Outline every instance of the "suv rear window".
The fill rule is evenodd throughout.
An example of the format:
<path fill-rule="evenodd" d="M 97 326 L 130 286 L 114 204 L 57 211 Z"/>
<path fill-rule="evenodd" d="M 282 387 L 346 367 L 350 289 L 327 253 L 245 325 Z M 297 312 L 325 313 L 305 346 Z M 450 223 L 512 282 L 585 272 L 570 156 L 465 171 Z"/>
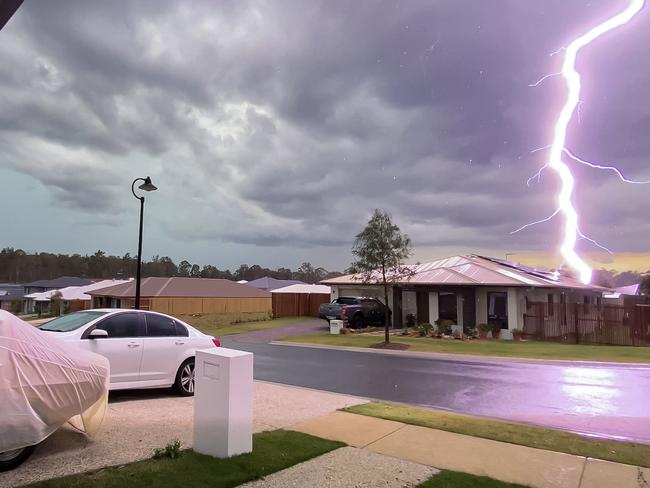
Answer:
<path fill-rule="evenodd" d="M 348 305 L 353 305 L 358 303 L 360 301 L 356 298 L 352 297 L 341 297 L 337 299 L 336 298 L 335 303 L 339 304 Z"/>

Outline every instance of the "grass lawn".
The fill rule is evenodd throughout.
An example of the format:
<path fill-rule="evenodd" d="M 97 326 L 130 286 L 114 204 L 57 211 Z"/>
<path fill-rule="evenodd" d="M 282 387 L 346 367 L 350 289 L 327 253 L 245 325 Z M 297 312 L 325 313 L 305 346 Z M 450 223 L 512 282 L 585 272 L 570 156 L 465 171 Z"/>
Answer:
<path fill-rule="evenodd" d="M 417 488 L 526 488 L 522 485 L 509 483 L 482 476 L 477 476 L 469 474 L 452 471 L 442 470 L 439 474 L 435 475 L 428 480 L 420 484 Z"/>
<path fill-rule="evenodd" d="M 563 344 L 551 342 L 529 341 L 522 342 L 506 341 L 477 340 L 465 341 L 413 337 L 391 336 L 391 342 L 407 344 L 410 351 L 430 352 L 505 357 L 569 360 L 583 360 L 650 363 L 650 347 Z M 296 336 L 282 338 L 283 341 L 328 345 L 355 347 L 366 347 L 383 341 L 383 337 L 375 335 L 359 334 L 332 335 L 327 334 Z"/>
<path fill-rule="evenodd" d="M 228 459 L 217 459 L 185 450 L 179 459 L 170 459 L 146 460 L 123 466 L 103 469 L 95 472 L 69 476 L 28 485 L 32 487 L 53 488 L 102 488 L 147 487 L 165 488 L 170 487 L 206 487 L 217 488 L 234 487 L 246 482 L 257 479 L 344 446 L 342 443 L 322 439 L 305 434 L 289 431 L 278 430 L 256 434 L 253 438 L 253 452 Z"/>
<path fill-rule="evenodd" d="M 218 337 L 226 335 L 280 327 L 295 324 L 307 320 L 313 320 L 313 317 L 290 317 L 274 319 L 269 319 L 267 313 L 246 313 L 242 314 L 211 314 L 189 315 L 177 315 L 179 319 L 195 327 L 204 333 Z"/>
<path fill-rule="evenodd" d="M 353 413 L 382 418 L 399 422 L 500 441 L 542 449 L 590 457 L 639 466 L 650 467 L 650 445 L 633 443 L 591 439 L 569 432 L 462 415 L 453 413 L 386 403 L 370 403 L 350 407 L 343 410 Z"/>

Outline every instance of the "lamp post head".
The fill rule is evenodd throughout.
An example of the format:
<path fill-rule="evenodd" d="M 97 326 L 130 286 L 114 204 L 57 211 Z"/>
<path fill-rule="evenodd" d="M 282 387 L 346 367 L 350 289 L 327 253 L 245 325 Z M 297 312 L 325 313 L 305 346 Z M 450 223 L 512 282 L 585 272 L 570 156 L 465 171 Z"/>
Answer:
<path fill-rule="evenodd" d="M 147 176 L 144 180 L 144 183 L 138 186 L 139 189 L 146 191 L 153 191 L 158 190 L 156 186 L 152 184 L 150 177 Z"/>

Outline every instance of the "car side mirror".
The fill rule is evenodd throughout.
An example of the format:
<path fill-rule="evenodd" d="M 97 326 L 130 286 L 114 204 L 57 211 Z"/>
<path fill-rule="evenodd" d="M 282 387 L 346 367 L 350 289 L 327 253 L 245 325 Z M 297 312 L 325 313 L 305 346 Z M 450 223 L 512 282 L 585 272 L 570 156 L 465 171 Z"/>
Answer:
<path fill-rule="evenodd" d="M 105 338 L 109 337 L 107 330 L 96 328 L 89 333 L 88 336 L 89 339 L 94 339 Z"/>

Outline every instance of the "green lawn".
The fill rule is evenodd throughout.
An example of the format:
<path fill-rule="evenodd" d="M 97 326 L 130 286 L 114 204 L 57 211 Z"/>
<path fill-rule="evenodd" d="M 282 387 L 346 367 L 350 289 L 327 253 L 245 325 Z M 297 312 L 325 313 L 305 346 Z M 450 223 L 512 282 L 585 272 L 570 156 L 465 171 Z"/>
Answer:
<path fill-rule="evenodd" d="M 413 337 L 391 336 L 391 342 L 407 344 L 410 351 L 476 355 L 502 357 L 569 360 L 583 360 L 650 363 L 650 347 L 563 344 L 551 342 L 529 341 L 522 342 L 506 341 L 476 340 L 466 341 Z M 294 336 L 282 338 L 283 341 L 327 345 L 354 347 L 366 347 L 383 341 L 383 336 L 363 334 L 351 334 L 339 335 L 320 334 L 305 336 Z"/>
<path fill-rule="evenodd" d="M 28 485 L 32 487 L 53 488 L 97 488 L 150 487 L 162 488 L 181 487 L 204 487 L 219 488 L 234 487 L 246 482 L 260 478 L 344 446 L 342 443 L 322 439 L 305 434 L 290 431 L 278 430 L 256 434 L 253 438 L 253 453 L 225 459 L 217 459 L 185 450 L 179 459 L 152 459 L 134 463 L 125 466 L 103 469 L 95 472 L 69 476 Z"/>
<path fill-rule="evenodd" d="M 313 317 L 290 317 L 274 319 L 269 319 L 267 313 L 244 313 L 242 314 L 215 314 L 177 315 L 179 319 L 195 327 L 204 333 L 218 337 L 226 335 L 280 327 L 295 324 L 307 320 L 313 320 Z"/>
<path fill-rule="evenodd" d="M 469 416 L 422 408 L 383 403 L 369 403 L 350 407 L 343 410 L 353 413 L 375 417 L 452 432 L 536 448 L 579 455 L 650 468 L 650 445 L 633 443 L 591 439 L 575 434 L 563 431 Z"/>
<path fill-rule="evenodd" d="M 526 488 L 522 485 L 509 483 L 482 476 L 477 476 L 469 474 L 452 471 L 443 470 L 438 474 L 433 476 L 428 480 L 420 484 L 417 488 Z"/>

